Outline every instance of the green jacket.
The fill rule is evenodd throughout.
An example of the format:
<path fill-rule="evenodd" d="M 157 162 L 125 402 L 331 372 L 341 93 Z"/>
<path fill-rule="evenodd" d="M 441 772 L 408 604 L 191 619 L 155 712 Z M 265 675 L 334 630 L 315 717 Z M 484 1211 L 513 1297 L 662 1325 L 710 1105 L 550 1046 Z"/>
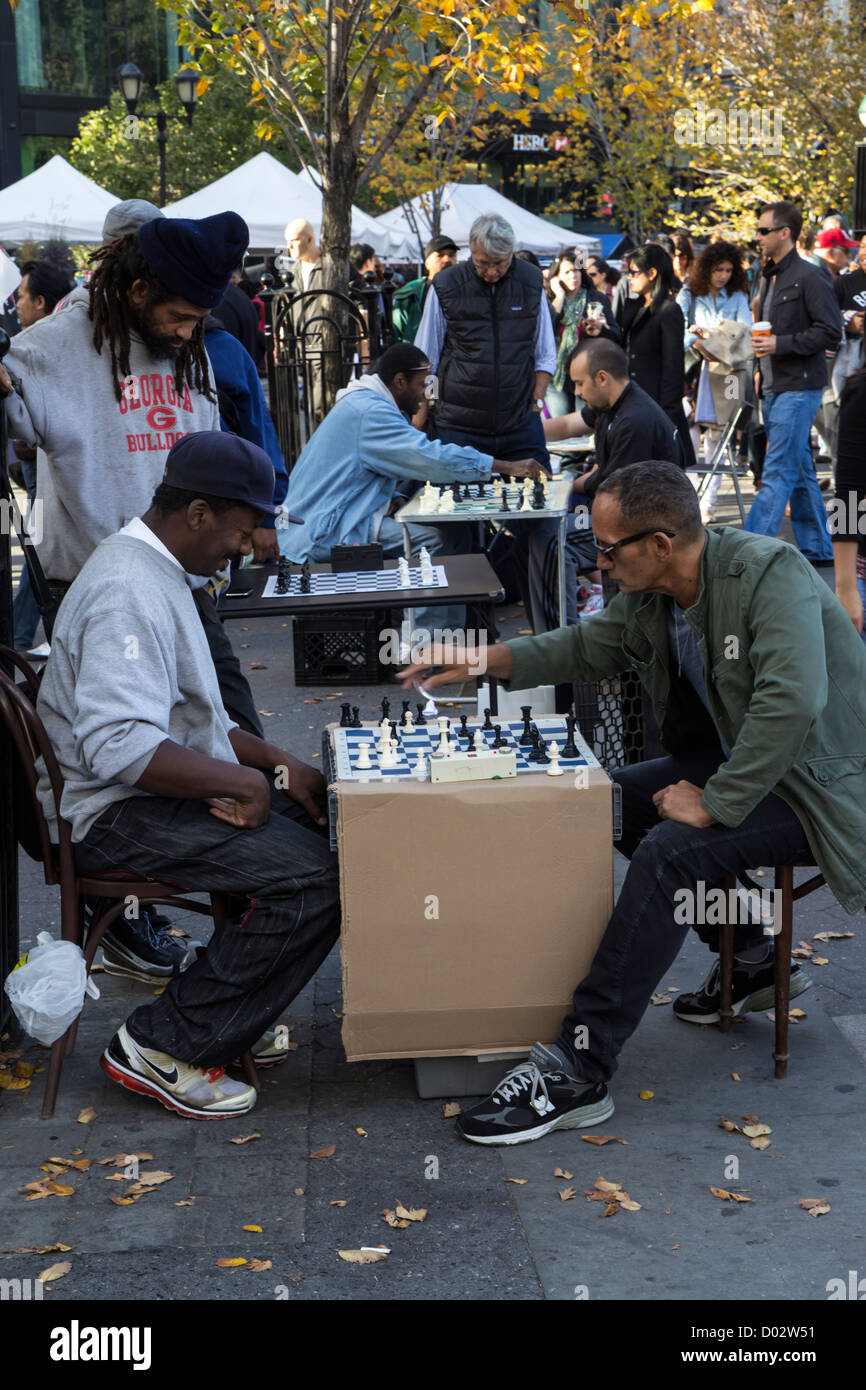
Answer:
<path fill-rule="evenodd" d="M 797 815 L 818 865 L 839 903 L 852 914 L 866 903 L 866 648 L 834 594 L 795 548 L 783 542 L 729 528 L 707 531 L 698 599 L 684 614 L 697 637 L 710 706 L 731 754 L 705 786 L 702 803 L 718 822 L 734 828 L 772 791 L 779 795 Z M 514 666 L 509 688 L 526 689 L 540 684 L 603 678 L 635 668 L 651 699 L 665 747 L 673 752 L 706 742 L 697 728 L 691 686 L 671 670 L 667 621 L 668 598 L 654 594 L 617 595 L 603 612 L 574 626 L 511 642 Z"/>
<path fill-rule="evenodd" d="M 425 276 L 408 282 L 395 292 L 392 301 L 392 320 L 396 340 L 413 343 L 422 316 L 424 293 L 429 282 Z"/>

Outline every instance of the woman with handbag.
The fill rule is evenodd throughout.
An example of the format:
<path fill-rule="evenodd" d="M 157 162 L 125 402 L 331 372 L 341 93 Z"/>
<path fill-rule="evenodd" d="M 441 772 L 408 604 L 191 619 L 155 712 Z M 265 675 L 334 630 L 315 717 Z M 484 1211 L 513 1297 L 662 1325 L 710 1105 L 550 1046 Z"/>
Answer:
<path fill-rule="evenodd" d="M 627 256 L 627 274 L 632 297 L 622 303 L 617 311 L 632 379 L 660 405 L 677 429 L 683 456 L 684 467 L 694 469 L 696 462 L 683 406 L 684 375 L 683 342 L 685 323 L 682 312 L 673 295 L 674 274 L 671 256 L 659 245 L 650 242 Z"/>
<path fill-rule="evenodd" d="M 739 249 L 731 243 L 720 241 L 708 245 L 692 266 L 688 284 L 676 296 L 688 327 L 683 338 L 685 353 L 696 352 L 703 359 L 698 380 L 695 425 L 704 431 L 702 442 L 705 463 L 709 461 L 726 424 L 747 394 L 750 358 L 720 361 L 705 344 L 723 323 L 736 323 L 751 328 L 752 318 L 748 297 L 748 287 Z M 706 525 L 712 518 L 721 478 L 718 473 L 711 480 L 701 500 L 702 517 Z M 737 335 L 728 335 L 732 346 Z"/>

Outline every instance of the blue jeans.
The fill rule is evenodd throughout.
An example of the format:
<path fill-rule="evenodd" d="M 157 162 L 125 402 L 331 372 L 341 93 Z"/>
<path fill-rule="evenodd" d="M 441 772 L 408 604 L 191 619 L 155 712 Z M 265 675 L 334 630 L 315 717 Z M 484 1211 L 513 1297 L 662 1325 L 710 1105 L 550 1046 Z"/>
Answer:
<path fill-rule="evenodd" d="M 698 881 L 717 887 L 726 875 L 746 872 L 755 865 L 781 865 L 810 853 L 805 834 L 795 814 L 781 798 L 771 793 L 735 828 L 717 824 L 701 829 L 658 817 L 652 794 L 684 778 L 702 788 L 723 761 L 720 747 L 685 756 L 665 757 L 615 771 L 612 775 L 622 788 L 623 834 L 617 846 L 631 862 L 622 889 L 587 976 L 575 989 L 572 1011 L 564 1020 L 558 1043 L 574 1063 L 576 1075 L 592 1082 L 608 1080 L 616 1069 L 619 1052 L 642 1018 L 657 984 L 676 959 L 690 926 L 677 921 L 678 892 L 686 888 L 695 893 Z M 734 947 L 736 955 L 768 939 L 760 925 L 735 926 Z M 718 926 L 696 925 L 697 934 L 713 950 L 718 951 Z M 575 1032 L 582 1026 L 588 1030 L 583 1036 Z M 574 1046 L 578 1037 L 588 1045 Z"/>
<path fill-rule="evenodd" d="M 797 543 L 805 557 L 811 561 L 833 561 L 833 551 L 827 528 L 826 507 L 815 475 L 809 441 L 811 426 L 823 395 L 821 390 L 768 393 L 763 399 L 763 416 L 767 439 L 767 449 L 763 465 L 762 484 L 752 504 L 745 526 L 746 531 L 775 537 L 779 532 L 789 500 L 791 523 Z"/>
<path fill-rule="evenodd" d="M 226 1066 L 254 1043 L 273 1024 L 326 958 L 339 935 L 340 905 L 336 859 L 329 849 L 326 833 L 283 793 L 271 790 L 272 810 L 268 822 L 256 829 L 237 829 L 214 817 L 203 800 L 138 795 L 106 809 L 75 849 L 79 871 L 100 874 L 120 870 L 167 880 L 190 891 L 230 895 L 232 910 L 228 920 L 185 973 L 173 979 L 159 998 L 135 1009 L 127 1022 L 134 1041 L 197 1067 Z"/>

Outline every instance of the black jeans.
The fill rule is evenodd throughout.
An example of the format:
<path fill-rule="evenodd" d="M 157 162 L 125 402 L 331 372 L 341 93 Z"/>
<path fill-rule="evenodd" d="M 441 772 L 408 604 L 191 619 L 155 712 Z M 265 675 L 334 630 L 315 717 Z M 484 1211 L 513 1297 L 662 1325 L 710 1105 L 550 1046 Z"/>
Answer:
<path fill-rule="evenodd" d="M 79 871 L 96 873 L 123 870 L 164 879 L 193 892 L 220 892 L 232 897 L 230 918 L 186 972 L 173 979 L 159 998 L 136 1009 L 126 1023 L 136 1042 L 198 1067 L 225 1066 L 262 1036 L 313 975 L 339 937 L 340 909 L 336 861 L 321 830 L 282 792 L 272 791 L 272 813 L 259 829 L 237 829 L 214 817 L 203 801 L 137 795 L 107 809 L 75 849 Z"/>
<path fill-rule="evenodd" d="M 658 817 L 652 798 L 655 792 L 682 779 L 703 787 L 724 759 L 719 748 L 686 756 L 666 757 L 616 771 L 613 776 L 622 788 L 623 834 L 617 846 L 631 862 L 617 902 L 588 974 L 574 992 L 572 1011 L 564 1020 L 558 1043 L 577 1063 L 577 1074 L 589 1081 L 608 1080 L 616 1070 L 618 1054 L 644 1014 L 656 985 L 677 957 L 689 927 L 675 921 L 678 890 L 695 890 L 700 881 L 716 887 L 726 875 L 744 872 L 757 865 L 777 866 L 809 853 L 808 841 L 796 816 L 782 799 L 771 793 L 735 829 L 716 824 L 702 830 Z M 761 925 L 735 927 L 735 954 L 766 940 Z M 718 951 L 718 928 L 696 925 L 697 934 L 713 949 Z"/>

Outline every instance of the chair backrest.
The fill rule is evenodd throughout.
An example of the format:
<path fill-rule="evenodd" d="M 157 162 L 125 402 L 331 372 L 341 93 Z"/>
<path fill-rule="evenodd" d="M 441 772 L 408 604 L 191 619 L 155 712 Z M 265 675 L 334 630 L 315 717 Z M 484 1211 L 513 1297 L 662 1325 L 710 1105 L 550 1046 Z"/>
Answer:
<path fill-rule="evenodd" d="M 18 842 L 29 856 L 43 865 L 46 883 L 55 884 L 62 881 L 67 874 L 75 872 L 70 825 L 60 816 L 60 804 L 63 788 L 63 778 L 47 733 L 34 705 L 22 686 L 16 684 L 4 666 L 16 668 L 26 677 L 32 690 L 38 690 L 40 678 L 29 664 L 11 649 L 0 646 L 0 713 L 17 756 L 14 783 L 13 811 Z M 59 845 L 53 845 L 36 787 L 39 779 L 36 763 L 40 756 L 44 761 L 51 787 L 59 829 Z"/>

